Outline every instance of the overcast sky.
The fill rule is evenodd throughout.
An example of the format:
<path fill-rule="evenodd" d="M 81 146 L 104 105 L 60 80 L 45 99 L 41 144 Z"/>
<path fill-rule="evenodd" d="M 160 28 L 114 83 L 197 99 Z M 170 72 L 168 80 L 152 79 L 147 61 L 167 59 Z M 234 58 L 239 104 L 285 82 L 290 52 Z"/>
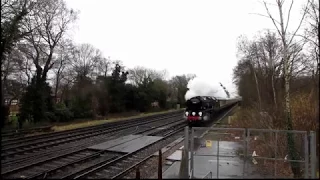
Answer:
<path fill-rule="evenodd" d="M 236 54 L 236 44 L 238 36 L 244 34 L 251 37 L 261 30 L 268 28 L 275 29 L 270 19 L 249 13 L 257 13 L 266 14 L 263 4 L 258 0 L 157 0 L 67 0 L 67 4 L 74 9 L 80 10 L 80 15 L 76 26 L 73 37 L 76 43 L 89 43 L 100 49 L 106 57 L 110 56 L 112 60 L 118 59 L 122 61 L 126 67 L 131 68 L 135 66 L 142 66 L 159 70 L 167 69 L 170 76 L 191 73 L 195 74 L 199 77 L 209 80 L 214 78 L 214 82 L 220 81 L 228 87 L 230 87 L 232 80 L 232 70 L 237 63 Z M 290 21 L 289 29 L 297 26 L 302 3 L 307 2 L 304 0 L 295 0 Z M 278 17 L 276 6 L 270 5 L 270 10 Z M 290 0 L 286 0 L 287 4 L 285 11 L 287 11 Z M 275 4 L 275 0 L 269 0 L 268 2 Z"/>

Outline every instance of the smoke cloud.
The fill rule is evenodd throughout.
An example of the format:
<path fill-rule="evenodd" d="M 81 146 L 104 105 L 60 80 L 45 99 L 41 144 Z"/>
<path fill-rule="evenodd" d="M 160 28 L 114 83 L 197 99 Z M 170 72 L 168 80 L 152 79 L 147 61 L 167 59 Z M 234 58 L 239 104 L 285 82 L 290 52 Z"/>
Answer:
<path fill-rule="evenodd" d="M 190 80 L 187 87 L 189 88 L 185 95 L 185 99 L 187 100 L 193 97 L 198 96 L 213 96 L 217 98 L 227 98 L 227 96 L 224 90 L 220 85 L 220 82 L 222 83 L 222 85 L 226 87 L 227 91 L 229 91 L 230 95 L 230 98 L 232 98 L 236 96 L 236 94 L 234 86 L 231 84 L 224 83 L 224 82 L 213 80 L 212 79 L 208 80 L 199 77 L 193 78 L 195 79 Z"/>

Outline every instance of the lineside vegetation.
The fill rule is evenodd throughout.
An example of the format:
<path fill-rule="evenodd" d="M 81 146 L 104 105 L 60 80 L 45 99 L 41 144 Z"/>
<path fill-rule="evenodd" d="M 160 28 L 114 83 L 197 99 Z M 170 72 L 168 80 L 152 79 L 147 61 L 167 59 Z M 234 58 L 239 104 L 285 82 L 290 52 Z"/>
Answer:
<path fill-rule="evenodd" d="M 282 1 L 276 0 L 275 3 L 280 15 L 270 15 L 268 3 L 264 2 L 268 18 L 274 23 L 276 31 L 268 30 L 259 32 L 254 39 L 250 40 L 243 36 L 239 38 L 238 49 L 239 60 L 238 64 L 234 69 L 234 80 L 243 99 L 241 110 L 236 113 L 236 121 L 233 121 L 233 127 L 239 127 L 269 129 L 298 130 L 311 131 L 319 132 L 319 2 L 314 0 L 308 0 L 302 8 L 302 15 L 301 22 L 294 32 L 287 30 L 288 23 L 283 21 L 283 17 L 290 17 L 290 14 L 285 14 L 283 10 L 285 7 L 291 9 L 293 1 L 286 1 L 287 5 Z M 286 155 L 294 160 L 304 156 L 302 149 L 301 139 L 288 133 L 279 137 L 277 151 L 285 157 Z M 281 163 L 277 165 L 280 175 L 287 176 L 301 177 L 303 173 L 301 164 L 297 163 Z M 252 145 L 261 156 L 267 157 L 270 152 L 274 151 L 273 145 L 275 145 L 274 139 L 270 138 L 265 142 Z M 273 162 L 264 162 L 265 168 L 272 171 L 274 166 Z M 319 143 L 317 146 L 317 154 L 319 151 Z"/>

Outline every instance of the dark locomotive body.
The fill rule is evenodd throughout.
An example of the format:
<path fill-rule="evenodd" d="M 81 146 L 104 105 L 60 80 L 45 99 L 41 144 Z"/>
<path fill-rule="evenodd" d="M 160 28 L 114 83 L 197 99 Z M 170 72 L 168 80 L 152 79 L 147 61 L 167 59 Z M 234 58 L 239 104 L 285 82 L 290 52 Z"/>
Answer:
<path fill-rule="evenodd" d="M 187 120 L 190 126 L 195 125 L 197 124 L 202 125 L 205 123 L 212 121 L 213 117 L 213 115 L 222 110 L 233 105 L 238 102 L 241 101 L 241 96 L 240 98 L 226 99 L 217 98 L 210 96 L 195 96 L 197 97 L 193 97 L 186 101 L 186 106 L 185 117 Z"/>

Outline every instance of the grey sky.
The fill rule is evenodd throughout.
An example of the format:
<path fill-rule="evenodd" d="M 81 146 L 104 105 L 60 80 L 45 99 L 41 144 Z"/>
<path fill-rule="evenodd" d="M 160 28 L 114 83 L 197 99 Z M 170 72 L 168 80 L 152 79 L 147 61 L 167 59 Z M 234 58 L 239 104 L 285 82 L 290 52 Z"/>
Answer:
<path fill-rule="evenodd" d="M 268 28 L 275 29 L 270 19 L 249 13 L 257 13 L 266 14 L 263 4 L 257 0 L 163 0 L 159 1 L 151 0 L 67 0 L 68 5 L 73 8 L 80 10 L 80 18 L 77 23 L 77 27 L 74 31 L 73 39 L 78 43 L 89 43 L 102 50 L 105 56 L 110 56 L 113 60 L 117 59 L 122 60 L 126 67 L 131 68 L 138 65 L 159 70 L 167 69 L 170 76 L 189 73 L 193 73 L 200 77 L 209 81 L 214 78 L 214 82 L 222 82 L 228 89 L 235 89 L 231 87 L 232 77 L 232 69 L 237 64 L 236 53 L 236 40 L 239 35 L 244 34 L 251 37 L 261 30 Z M 293 7 L 289 29 L 297 26 L 300 13 L 301 6 L 304 0 L 294 0 L 296 1 Z M 270 8 L 278 18 L 276 6 L 270 6 Z M 267 2 L 275 3 L 275 0 L 270 0 Z"/>

